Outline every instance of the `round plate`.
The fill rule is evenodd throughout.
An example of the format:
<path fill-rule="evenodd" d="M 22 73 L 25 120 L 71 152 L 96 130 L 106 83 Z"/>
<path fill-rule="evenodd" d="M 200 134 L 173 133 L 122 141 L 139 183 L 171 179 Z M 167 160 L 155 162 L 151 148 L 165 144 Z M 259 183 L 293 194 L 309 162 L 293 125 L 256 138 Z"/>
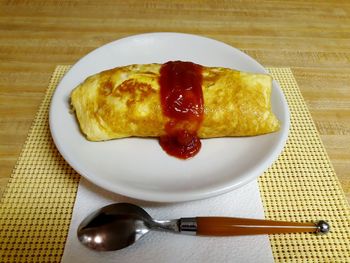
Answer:
<path fill-rule="evenodd" d="M 172 60 L 189 61 L 207 66 L 217 66 L 257 73 L 268 73 L 263 67 L 249 56 L 230 46 L 215 40 L 194 35 L 175 33 L 149 33 L 124 38 L 105 45 L 91 52 L 76 63 L 62 79 L 53 96 L 50 109 L 50 128 L 53 139 L 59 151 L 65 159 L 78 173 L 99 186 L 116 193 L 143 200 L 165 202 L 184 201 L 205 198 L 223 193 L 241 186 L 261 175 L 277 158 L 284 146 L 287 138 L 289 126 L 289 115 L 287 103 L 278 84 L 274 80 L 272 95 L 272 109 L 281 122 L 282 126 L 279 132 L 260 136 L 241 138 L 222 138 L 202 140 L 202 149 L 193 159 L 181 160 L 167 155 L 161 148 L 157 139 L 133 138 L 121 139 L 102 142 L 90 142 L 81 133 L 74 115 L 70 113 L 69 97 L 72 90 L 88 76 L 110 68 L 132 64 L 155 63 L 162 63 Z"/>

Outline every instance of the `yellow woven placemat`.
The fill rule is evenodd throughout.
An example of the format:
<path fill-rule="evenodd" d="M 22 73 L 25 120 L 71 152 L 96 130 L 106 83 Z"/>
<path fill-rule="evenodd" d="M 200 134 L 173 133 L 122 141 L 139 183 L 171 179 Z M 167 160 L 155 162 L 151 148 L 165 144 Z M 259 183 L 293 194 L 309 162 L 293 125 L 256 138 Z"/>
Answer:
<path fill-rule="evenodd" d="M 270 68 L 270 73 L 280 84 L 287 99 L 291 115 L 291 127 L 288 140 L 285 148 L 278 160 L 264 175 L 259 178 L 259 186 L 265 210 L 265 216 L 270 219 L 292 221 L 316 221 L 320 219 L 325 219 L 331 224 L 331 232 L 326 236 L 321 236 L 304 234 L 300 235 L 269 235 L 274 257 L 276 262 L 350 262 L 350 209 L 343 192 L 315 126 L 292 73 L 289 68 Z"/>
<path fill-rule="evenodd" d="M 310 234 L 270 235 L 270 239 L 274 257 L 276 262 L 350 262 L 350 210 L 306 106 L 290 69 L 286 68 L 271 68 L 270 72 L 281 85 L 289 103 L 292 124 L 289 138 L 285 150 L 278 160 L 259 180 L 259 184 L 264 205 L 266 218 L 278 220 L 307 221 L 326 219 L 331 223 L 332 231 L 326 236 L 318 236 Z M 53 74 L 44 100 L 41 105 L 2 199 L 0 209 L 0 262 L 60 262 L 71 218 L 79 177 L 61 157 L 52 142 L 48 125 L 48 112 L 51 96 L 59 81 L 70 66 L 58 66 Z"/>

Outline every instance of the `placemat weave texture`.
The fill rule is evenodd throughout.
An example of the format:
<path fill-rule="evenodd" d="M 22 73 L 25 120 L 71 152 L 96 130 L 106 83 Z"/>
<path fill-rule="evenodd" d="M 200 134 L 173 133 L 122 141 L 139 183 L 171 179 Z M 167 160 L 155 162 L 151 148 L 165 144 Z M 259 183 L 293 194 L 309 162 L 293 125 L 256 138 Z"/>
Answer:
<path fill-rule="evenodd" d="M 331 231 L 326 237 L 309 234 L 271 235 L 270 239 L 274 257 L 276 262 L 350 262 L 350 209 L 312 120 L 292 73 L 289 68 L 269 68 L 270 72 L 280 84 L 286 96 L 291 112 L 291 128 L 288 141 L 283 153 L 275 164 L 259 178 L 259 185 L 264 206 L 266 218 L 278 220 L 303 221 L 315 221 L 326 218 L 332 227 Z M 51 96 L 62 76 L 66 73 L 70 66 L 58 66 L 53 74 L 45 97 L 36 116 L 1 202 L 0 211 L 0 262 L 60 262 L 70 222 L 79 179 L 79 175 L 64 161 L 53 144 L 48 125 L 48 113 Z"/>
<path fill-rule="evenodd" d="M 298 235 L 269 235 L 274 257 L 276 262 L 350 262 L 350 209 L 343 192 L 315 126 L 292 73 L 289 68 L 272 68 L 268 70 L 280 84 L 287 99 L 291 117 L 291 126 L 288 140 L 285 148 L 278 160 L 264 175 L 259 178 L 259 187 L 265 210 L 265 217 L 274 220 L 299 221 L 316 221 L 323 219 L 330 223 L 331 231 L 327 236 L 306 234 Z"/>

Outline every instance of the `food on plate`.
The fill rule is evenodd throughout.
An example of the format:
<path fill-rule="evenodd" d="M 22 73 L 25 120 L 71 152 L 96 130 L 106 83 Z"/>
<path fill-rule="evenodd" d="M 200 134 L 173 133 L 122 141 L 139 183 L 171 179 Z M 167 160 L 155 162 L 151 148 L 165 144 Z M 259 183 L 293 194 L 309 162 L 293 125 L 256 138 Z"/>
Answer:
<path fill-rule="evenodd" d="M 101 141 L 134 136 L 141 137 L 159 137 L 160 146 L 169 154 L 184 159 L 188 158 L 196 154 L 200 150 L 201 144 L 199 138 L 207 138 L 233 136 L 253 136 L 279 131 L 280 123 L 272 111 L 270 101 L 272 85 L 272 79 L 269 75 L 248 73 L 220 67 L 206 67 L 190 62 L 170 61 L 163 64 L 138 64 L 125 66 L 107 70 L 89 77 L 71 92 L 71 103 L 76 115 L 81 130 L 89 141 Z"/>

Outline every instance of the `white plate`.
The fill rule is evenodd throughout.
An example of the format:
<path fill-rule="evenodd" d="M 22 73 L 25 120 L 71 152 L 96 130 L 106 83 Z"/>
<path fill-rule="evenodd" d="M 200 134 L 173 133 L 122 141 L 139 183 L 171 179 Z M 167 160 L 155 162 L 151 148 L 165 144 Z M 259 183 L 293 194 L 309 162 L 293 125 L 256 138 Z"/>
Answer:
<path fill-rule="evenodd" d="M 80 174 L 99 186 L 116 193 L 143 200 L 164 202 L 183 201 L 205 198 L 223 193 L 241 186 L 261 175 L 277 158 L 281 152 L 286 142 L 289 126 L 289 115 L 287 103 L 278 84 L 274 81 L 272 95 L 272 109 L 282 123 L 281 131 L 267 135 L 245 138 L 223 138 L 202 140 L 202 149 L 194 158 L 184 161 L 167 155 L 160 147 L 157 139 L 132 138 L 113 140 L 105 142 L 90 142 L 81 134 L 74 116 L 70 114 L 69 97 L 72 90 L 88 76 L 110 68 L 129 64 L 154 63 L 163 63 L 170 60 L 190 61 L 208 66 L 221 66 L 250 72 L 261 73 L 267 72 L 262 66 L 249 56 L 230 46 L 218 41 L 194 35 L 174 33 L 150 33 L 128 37 L 109 43 L 91 52 L 76 63 L 64 77 L 58 86 L 53 96 L 50 111 L 50 128 L 53 139 L 58 149 L 67 162 Z"/>

